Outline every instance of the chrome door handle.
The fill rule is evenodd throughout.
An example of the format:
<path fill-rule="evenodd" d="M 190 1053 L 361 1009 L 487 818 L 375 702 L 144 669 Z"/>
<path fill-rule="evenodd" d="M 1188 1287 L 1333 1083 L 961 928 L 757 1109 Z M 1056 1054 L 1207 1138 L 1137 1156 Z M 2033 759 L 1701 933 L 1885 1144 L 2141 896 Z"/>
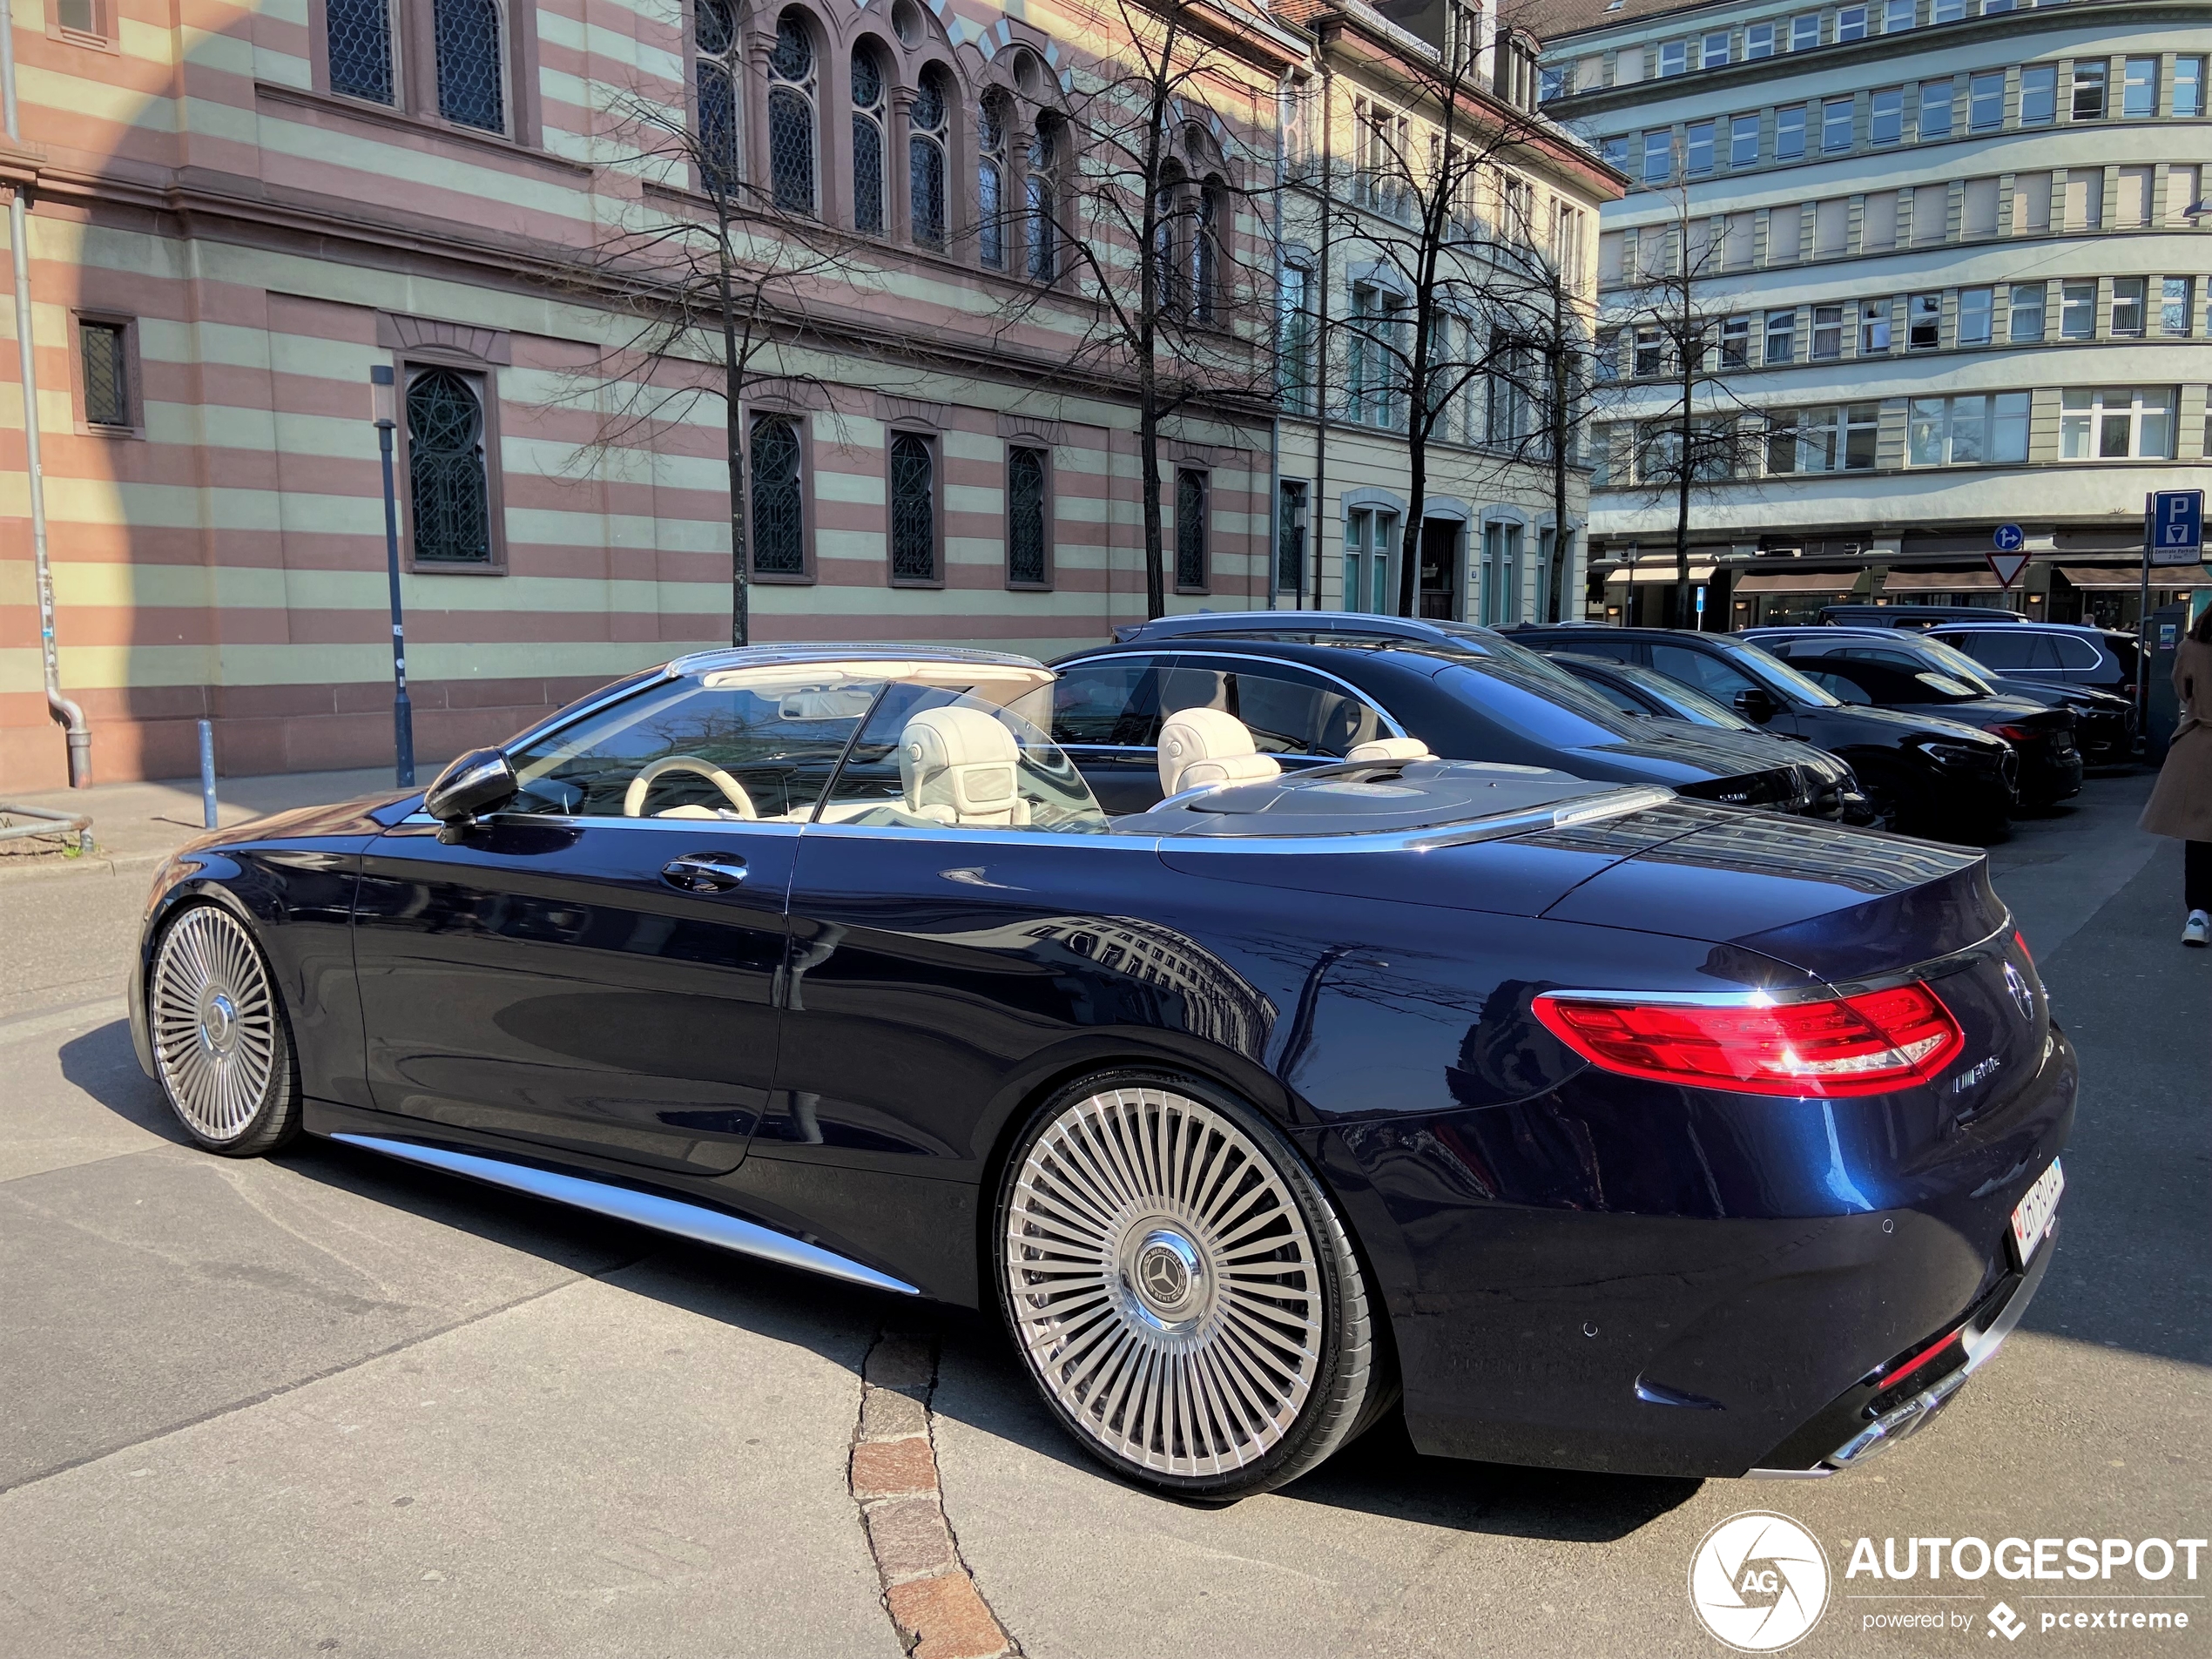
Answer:
<path fill-rule="evenodd" d="M 736 888 L 747 878 L 746 862 L 741 858 L 725 854 L 702 853 L 679 857 L 664 867 L 661 874 L 664 880 L 683 891 L 696 893 L 725 892 Z"/>

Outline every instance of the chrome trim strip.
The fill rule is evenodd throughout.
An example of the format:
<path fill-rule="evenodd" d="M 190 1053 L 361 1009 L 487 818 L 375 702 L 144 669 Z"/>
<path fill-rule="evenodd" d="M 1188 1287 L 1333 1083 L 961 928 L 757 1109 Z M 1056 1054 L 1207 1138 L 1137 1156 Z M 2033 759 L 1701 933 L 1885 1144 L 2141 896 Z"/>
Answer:
<path fill-rule="evenodd" d="M 1989 1361 L 2020 1323 L 2042 1281 L 2055 1254 L 2060 1219 L 2055 1216 L 2021 1283 L 1988 1326 L 1977 1334 L 1969 1325 L 1961 1341 L 1968 1357 L 1962 1374 L 1970 1375 Z"/>
<path fill-rule="evenodd" d="M 1804 1470 L 1754 1468 L 1747 1471 L 1742 1478 L 1748 1480 L 1803 1480 L 1828 1479 L 1841 1471 L 1824 1466 Z"/>
<path fill-rule="evenodd" d="M 378 1136 L 343 1132 L 330 1136 L 334 1141 L 754 1257 L 872 1288 L 911 1296 L 920 1296 L 918 1288 L 813 1244 L 726 1213 L 671 1197 L 491 1157 Z"/>

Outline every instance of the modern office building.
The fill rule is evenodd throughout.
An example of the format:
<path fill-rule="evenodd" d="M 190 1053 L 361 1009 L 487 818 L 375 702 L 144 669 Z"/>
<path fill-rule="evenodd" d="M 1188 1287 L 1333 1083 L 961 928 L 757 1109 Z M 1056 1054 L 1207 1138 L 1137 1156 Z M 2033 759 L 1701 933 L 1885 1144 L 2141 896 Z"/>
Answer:
<path fill-rule="evenodd" d="M 1842 597 L 2007 604 L 2033 615 L 2133 624 L 2146 492 L 2206 485 L 2212 444 L 2212 114 L 2207 109 L 2212 9 L 2204 0 L 1866 0 L 1841 4 L 1726 0 L 1687 6 L 1642 0 L 1541 0 L 1546 109 L 1591 140 L 1635 182 L 1602 215 L 1600 302 L 1617 322 L 1653 304 L 1649 273 L 1687 269 L 1709 355 L 1691 399 L 1700 420 L 1733 423 L 1748 435 L 1723 477 L 1700 482 L 1692 513 L 1696 579 L 1711 594 L 1708 628 L 1799 616 Z M 1640 476 L 1639 457 L 1666 455 L 1636 424 L 1679 406 L 1679 360 L 1629 326 L 1608 337 L 1602 373 L 1611 382 L 1589 532 L 1607 614 L 1672 620 L 1676 509 Z M 2017 526 L 2031 563 L 2009 596 L 1984 559 L 2004 526 Z"/>

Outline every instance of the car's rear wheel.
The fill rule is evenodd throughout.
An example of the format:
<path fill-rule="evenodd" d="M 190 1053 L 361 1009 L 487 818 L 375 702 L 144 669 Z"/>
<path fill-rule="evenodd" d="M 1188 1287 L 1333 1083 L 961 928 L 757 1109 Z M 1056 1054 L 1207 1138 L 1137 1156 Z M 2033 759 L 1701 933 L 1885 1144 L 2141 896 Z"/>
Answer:
<path fill-rule="evenodd" d="M 187 1132 L 204 1148 L 230 1156 L 254 1157 L 275 1149 L 297 1133 L 300 1116 L 297 1076 L 285 1012 L 265 958 L 242 922 L 220 907 L 202 902 L 185 909 L 170 922 L 160 938 L 148 984 L 147 1009 L 158 1076 L 169 1103 Z"/>
<path fill-rule="evenodd" d="M 1123 1478 L 1176 1495 L 1226 1501 L 1281 1486 L 1316 1466 L 1365 1428 L 1390 1400 L 1386 1365 L 1366 1278 L 1335 1208 L 1287 1141 L 1257 1113 L 1181 1078 L 1143 1071 L 1087 1078 L 1042 1106 L 1011 1153 L 997 1208 L 998 1274 L 1002 1305 L 1019 1351 L 1049 1406 L 1080 1442 Z"/>

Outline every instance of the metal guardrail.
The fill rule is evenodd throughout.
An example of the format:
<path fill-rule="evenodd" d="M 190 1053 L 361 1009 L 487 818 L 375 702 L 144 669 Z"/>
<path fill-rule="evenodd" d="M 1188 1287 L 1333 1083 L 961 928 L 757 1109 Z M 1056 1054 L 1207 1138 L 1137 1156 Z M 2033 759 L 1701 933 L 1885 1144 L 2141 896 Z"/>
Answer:
<path fill-rule="evenodd" d="M 91 815 L 0 803 L 0 840 L 39 836 L 74 836 L 78 853 L 90 855 L 94 850 Z M 10 823 L 9 819 L 25 819 L 32 821 Z"/>

